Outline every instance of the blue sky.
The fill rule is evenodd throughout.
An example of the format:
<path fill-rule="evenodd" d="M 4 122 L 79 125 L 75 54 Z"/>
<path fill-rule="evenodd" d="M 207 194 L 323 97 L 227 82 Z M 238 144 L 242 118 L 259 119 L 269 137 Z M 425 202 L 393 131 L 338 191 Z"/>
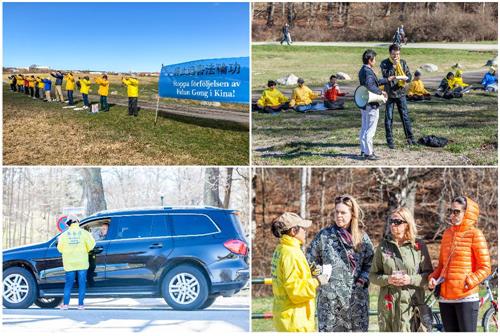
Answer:
<path fill-rule="evenodd" d="M 83 69 L 113 71 L 160 71 L 161 64 L 171 64 L 206 58 L 249 56 L 249 34 L 248 3 L 3 3 L 3 54 L 4 66 L 27 66 L 34 64 L 49 66 L 54 69 Z"/>

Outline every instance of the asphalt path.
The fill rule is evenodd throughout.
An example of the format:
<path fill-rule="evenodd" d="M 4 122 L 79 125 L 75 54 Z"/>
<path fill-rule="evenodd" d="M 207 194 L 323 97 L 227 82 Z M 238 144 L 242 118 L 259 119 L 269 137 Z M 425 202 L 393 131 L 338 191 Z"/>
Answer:
<path fill-rule="evenodd" d="M 222 335 L 226 333 L 245 332 L 249 331 L 249 296 L 237 296 L 229 298 L 219 297 L 214 304 L 205 310 L 195 311 L 175 311 L 168 307 L 163 299 L 85 299 L 86 310 L 76 310 L 77 299 L 72 299 L 70 303 L 70 309 L 65 311 L 57 309 L 43 309 L 33 306 L 28 309 L 19 310 L 3 309 L 2 326 L 2 335 L 17 336 L 24 335 L 45 336 L 84 334 L 89 335 L 154 335 L 182 335 L 186 333 L 203 332 Z"/>

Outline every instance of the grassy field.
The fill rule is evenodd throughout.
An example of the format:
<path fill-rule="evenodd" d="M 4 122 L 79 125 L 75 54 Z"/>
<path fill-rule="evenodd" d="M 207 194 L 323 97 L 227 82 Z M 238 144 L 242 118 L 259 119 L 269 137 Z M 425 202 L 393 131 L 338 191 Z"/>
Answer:
<path fill-rule="evenodd" d="M 249 133 L 247 128 L 230 123 L 183 117 L 160 118 L 158 124 L 154 126 L 154 111 L 141 109 L 138 118 L 127 116 L 127 107 L 114 105 L 109 113 L 90 114 L 84 111 L 74 111 L 70 109 L 63 109 L 60 103 L 48 103 L 38 100 L 34 100 L 22 94 L 9 92 L 4 85 L 3 106 L 3 157 L 5 165 L 244 165 L 248 164 Z"/>
<path fill-rule="evenodd" d="M 443 148 L 432 148 L 420 146 L 408 147 L 405 142 L 404 134 L 398 113 L 395 113 L 393 126 L 396 150 L 391 150 L 386 147 L 384 124 L 385 105 L 381 107 L 377 132 L 374 140 L 376 153 L 381 159 L 377 161 L 366 161 L 359 158 L 359 143 L 358 136 L 361 120 L 359 109 L 355 106 L 352 98 L 347 97 L 344 110 L 317 112 L 302 114 L 291 110 L 276 116 L 253 113 L 253 163 L 260 165 L 471 165 L 497 165 L 498 95 L 473 90 L 461 99 L 447 100 L 435 98 L 427 102 L 410 102 L 408 106 L 416 139 L 429 134 L 449 138 L 449 144 Z M 351 73 L 359 68 L 359 62 L 352 60 L 358 58 L 364 48 L 344 47 L 299 47 L 281 48 L 274 46 L 253 46 L 254 85 L 258 86 L 269 78 L 277 78 L 290 73 L 305 77 L 310 87 L 317 90 L 326 80 L 327 74 L 340 70 Z M 436 49 L 406 49 L 403 56 L 412 64 L 435 63 L 442 69 L 458 62 L 466 69 L 479 68 L 495 54 L 488 52 L 472 52 Z M 357 84 L 352 81 L 341 81 L 340 86 L 352 94 Z"/>
<path fill-rule="evenodd" d="M 393 127 L 396 149 L 391 151 L 386 145 L 384 125 L 385 106 L 381 108 L 377 131 L 374 141 L 376 154 L 381 158 L 377 161 L 364 161 L 359 159 L 359 149 L 358 134 L 361 120 L 359 111 L 351 100 L 346 102 L 346 109 L 340 110 L 303 114 L 292 111 L 273 116 L 253 113 L 253 159 L 256 164 L 269 165 L 365 165 L 369 164 L 384 165 L 497 165 L 497 95 L 477 91 L 466 95 L 461 99 L 446 101 L 436 98 L 428 102 L 408 103 L 415 139 L 428 135 L 434 135 L 448 138 L 450 142 L 445 148 L 433 148 L 421 146 L 406 146 L 402 124 L 396 112 Z"/>
<path fill-rule="evenodd" d="M 361 56 L 366 48 L 356 47 L 310 46 L 295 46 L 252 46 L 252 88 L 264 88 L 269 79 L 277 79 L 292 73 L 299 77 L 303 77 L 307 85 L 316 86 L 323 86 L 331 74 L 341 71 L 350 75 L 353 82 L 357 82 L 357 74 L 362 64 Z M 402 58 L 406 60 L 412 72 L 423 64 L 430 63 L 437 65 L 439 70 L 431 75 L 442 75 L 449 71 L 452 65 L 460 63 L 466 71 L 480 69 L 485 65 L 486 61 L 495 57 L 498 52 L 488 51 L 471 51 L 436 49 L 425 49 L 403 49 Z M 377 53 L 377 70 L 380 74 L 378 65 L 382 60 L 388 57 L 387 47 L 382 48 L 373 48 Z M 422 76 L 429 75 L 425 71 Z"/>
<path fill-rule="evenodd" d="M 252 298 L 252 313 L 257 313 L 272 312 L 272 297 L 263 297 L 259 298 Z M 260 332 L 273 331 L 272 320 L 256 319 L 252 319 L 252 332 Z M 378 287 L 372 286 L 370 288 L 370 311 L 377 312 L 378 291 Z M 369 332 L 378 332 L 378 326 L 377 317 L 375 313 L 369 317 Z M 483 331 L 481 324 L 481 319 L 483 314 L 490 305 L 489 303 L 481 307 L 479 312 L 478 325 L 477 331 Z M 433 309 L 439 309 L 438 303 L 433 306 Z M 486 292 L 482 289 L 480 293 L 482 296 Z"/>

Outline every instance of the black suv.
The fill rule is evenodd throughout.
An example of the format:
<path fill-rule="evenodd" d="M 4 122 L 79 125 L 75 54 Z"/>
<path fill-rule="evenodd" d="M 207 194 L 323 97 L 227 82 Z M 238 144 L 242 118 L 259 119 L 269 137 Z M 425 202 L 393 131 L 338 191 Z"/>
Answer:
<path fill-rule="evenodd" d="M 80 226 L 91 233 L 97 242 L 89 257 L 90 265 L 87 275 L 87 298 L 98 297 L 125 297 L 130 298 L 163 297 L 171 308 L 181 310 L 203 309 L 210 306 L 218 296 L 232 296 L 243 288 L 249 280 L 248 261 L 248 246 L 240 224 L 237 211 L 210 207 L 165 207 L 154 209 L 140 209 L 100 212 L 82 220 Z M 34 303 L 41 308 L 55 308 L 62 300 L 65 277 L 61 255 L 56 248 L 57 236 L 47 242 L 3 251 L 3 305 L 7 308 L 27 308 Z M 72 296 L 77 294 L 77 288 L 73 288 Z"/>

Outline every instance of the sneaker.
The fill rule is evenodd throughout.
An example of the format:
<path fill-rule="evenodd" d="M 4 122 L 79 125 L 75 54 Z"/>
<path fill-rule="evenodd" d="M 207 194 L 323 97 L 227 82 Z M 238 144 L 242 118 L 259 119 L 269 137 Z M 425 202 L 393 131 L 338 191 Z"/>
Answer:
<path fill-rule="evenodd" d="M 365 159 L 373 161 L 378 160 L 378 157 L 374 154 L 370 154 L 372 155 L 365 155 Z"/>
<path fill-rule="evenodd" d="M 67 305 L 64 304 L 60 305 L 59 309 L 62 310 L 68 310 L 68 305 Z"/>
<path fill-rule="evenodd" d="M 78 305 L 77 309 L 80 310 L 85 310 L 85 309 L 84 305 Z"/>
<path fill-rule="evenodd" d="M 395 149 L 395 147 L 394 143 L 388 143 L 387 146 L 391 149 Z"/>

